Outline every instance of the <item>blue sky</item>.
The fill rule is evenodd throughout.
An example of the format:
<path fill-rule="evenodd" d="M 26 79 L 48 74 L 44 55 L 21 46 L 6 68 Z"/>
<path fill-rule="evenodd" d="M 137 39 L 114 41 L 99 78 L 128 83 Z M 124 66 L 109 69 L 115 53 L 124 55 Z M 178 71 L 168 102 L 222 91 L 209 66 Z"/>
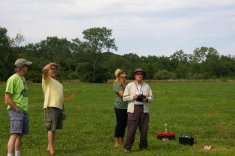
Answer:
<path fill-rule="evenodd" d="M 37 43 L 49 36 L 56 36 L 60 38 L 65 37 L 69 40 L 78 38 L 82 40 L 82 31 L 94 27 L 106 27 L 113 30 L 112 38 L 115 38 L 115 42 L 118 47 L 118 51 L 112 51 L 113 53 L 121 55 L 131 53 L 135 53 L 140 56 L 146 56 L 150 55 L 161 56 L 169 56 L 177 51 L 182 50 L 187 54 L 192 54 L 195 49 L 203 46 L 216 48 L 220 55 L 235 55 L 235 0 L 39 0 L 0 0 L 0 26 L 7 28 L 9 37 L 15 37 L 16 33 L 21 33 L 25 36 L 26 40 L 24 44 L 31 43 Z"/>

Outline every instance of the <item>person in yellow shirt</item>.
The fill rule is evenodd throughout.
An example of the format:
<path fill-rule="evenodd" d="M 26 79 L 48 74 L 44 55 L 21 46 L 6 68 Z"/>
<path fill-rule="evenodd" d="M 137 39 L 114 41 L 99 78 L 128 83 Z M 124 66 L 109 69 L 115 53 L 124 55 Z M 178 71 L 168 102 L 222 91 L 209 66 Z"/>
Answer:
<path fill-rule="evenodd" d="M 43 68 L 42 83 L 42 87 L 44 94 L 44 107 L 43 105 L 44 113 L 44 123 L 46 131 L 48 131 L 48 141 L 47 152 L 51 154 L 55 154 L 54 145 L 54 138 L 56 129 L 62 129 L 63 125 L 63 121 L 66 117 L 65 112 L 63 101 L 64 96 L 63 93 L 63 87 L 61 83 L 57 80 L 56 79 L 57 72 L 57 68 L 59 65 L 55 63 L 49 63 Z"/>

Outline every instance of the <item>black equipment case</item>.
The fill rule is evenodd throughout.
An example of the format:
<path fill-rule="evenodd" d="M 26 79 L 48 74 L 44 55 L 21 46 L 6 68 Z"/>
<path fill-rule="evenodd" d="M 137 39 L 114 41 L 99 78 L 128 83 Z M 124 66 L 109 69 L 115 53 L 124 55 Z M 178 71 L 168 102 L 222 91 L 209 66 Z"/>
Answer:
<path fill-rule="evenodd" d="M 183 135 L 182 133 L 179 137 L 179 143 L 185 145 L 191 145 L 191 146 L 196 143 L 197 143 L 197 138 L 196 137 L 189 134 Z"/>

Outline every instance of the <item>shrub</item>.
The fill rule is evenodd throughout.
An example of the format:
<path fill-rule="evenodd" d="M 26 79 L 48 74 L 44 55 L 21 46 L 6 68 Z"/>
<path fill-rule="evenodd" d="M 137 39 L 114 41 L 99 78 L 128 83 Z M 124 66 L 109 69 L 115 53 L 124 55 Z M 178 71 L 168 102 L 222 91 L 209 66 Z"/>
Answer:
<path fill-rule="evenodd" d="M 201 74 L 194 73 L 190 73 L 187 75 L 187 79 L 198 79 L 196 80 L 200 79 L 203 79 L 203 75 Z"/>
<path fill-rule="evenodd" d="M 157 80 L 161 80 L 174 79 L 176 78 L 176 75 L 173 73 L 166 70 L 161 70 L 163 71 L 160 71 L 154 74 L 153 79 Z"/>

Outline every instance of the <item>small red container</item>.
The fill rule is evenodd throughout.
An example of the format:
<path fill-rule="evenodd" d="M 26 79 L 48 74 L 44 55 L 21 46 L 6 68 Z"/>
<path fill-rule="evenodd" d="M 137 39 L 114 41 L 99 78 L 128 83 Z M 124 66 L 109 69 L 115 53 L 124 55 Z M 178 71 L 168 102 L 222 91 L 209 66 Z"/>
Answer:
<path fill-rule="evenodd" d="M 156 132 L 156 137 L 160 140 L 175 140 L 175 133 L 173 132 L 158 132 L 157 134 Z"/>

